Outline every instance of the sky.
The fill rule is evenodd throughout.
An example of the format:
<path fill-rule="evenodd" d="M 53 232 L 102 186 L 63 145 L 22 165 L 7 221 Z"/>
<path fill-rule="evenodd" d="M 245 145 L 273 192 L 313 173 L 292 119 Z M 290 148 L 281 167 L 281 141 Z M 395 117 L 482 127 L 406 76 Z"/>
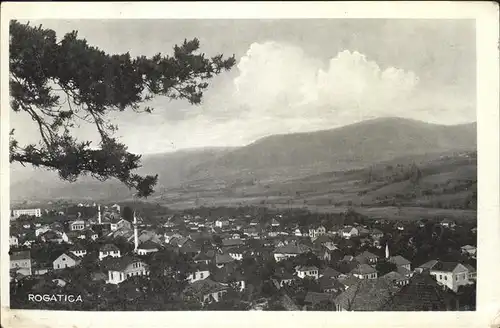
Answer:
<path fill-rule="evenodd" d="M 200 50 L 210 56 L 220 53 L 229 56 L 235 54 L 237 63 L 230 72 L 226 72 L 209 81 L 211 87 L 205 92 L 202 104 L 194 106 L 184 101 L 173 101 L 160 96 L 146 105 L 154 108 L 153 114 L 136 114 L 130 110 L 111 116 L 112 122 L 118 126 L 117 136 L 133 153 L 148 154 L 174 151 L 188 148 L 242 146 L 269 135 L 330 129 L 373 118 L 395 116 L 442 124 L 459 124 L 476 121 L 476 75 L 475 28 L 473 20 L 318 19 L 282 20 L 39 20 L 30 23 L 54 29 L 59 37 L 74 29 L 91 44 L 109 53 L 124 53 L 128 51 L 133 56 L 151 56 L 157 53 L 172 54 L 172 47 L 185 39 L 200 38 Z M 23 134 L 17 136 L 21 143 L 39 140 L 35 127 L 27 116 L 11 112 L 11 128 L 22 128 Z M 82 124 L 74 133 L 81 139 L 97 141 L 94 126 Z"/>

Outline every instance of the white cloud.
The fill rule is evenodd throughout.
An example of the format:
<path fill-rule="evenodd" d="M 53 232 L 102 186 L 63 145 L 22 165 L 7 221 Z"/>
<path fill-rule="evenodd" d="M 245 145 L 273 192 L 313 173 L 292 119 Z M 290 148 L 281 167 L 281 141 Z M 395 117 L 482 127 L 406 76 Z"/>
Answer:
<path fill-rule="evenodd" d="M 150 153 L 204 146 L 237 146 L 247 144 L 267 135 L 310 131 L 334 128 L 366 119 L 384 116 L 397 116 L 418 119 L 435 123 L 454 124 L 475 120 L 475 107 L 468 98 L 452 87 L 437 89 L 427 88 L 414 72 L 395 67 L 384 68 L 357 51 L 343 50 L 325 62 L 311 57 L 302 49 L 293 45 L 270 41 L 262 43 L 253 43 L 241 58 L 231 73 L 226 75 L 228 80 L 209 90 L 202 106 L 181 108 L 182 104 L 159 106 L 153 115 L 119 113 L 116 121 L 121 129 L 117 133 L 133 152 Z M 162 111 L 176 110 L 168 115 Z M 82 127 L 81 135 L 86 136 Z"/>

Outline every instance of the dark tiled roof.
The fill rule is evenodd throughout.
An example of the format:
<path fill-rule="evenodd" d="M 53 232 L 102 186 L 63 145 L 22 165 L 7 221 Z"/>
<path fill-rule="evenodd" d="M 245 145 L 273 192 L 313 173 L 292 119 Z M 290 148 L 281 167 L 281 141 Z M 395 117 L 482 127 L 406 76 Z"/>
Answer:
<path fill-rule="evenodd" d="M 376 273 L 377 272 L 376 269 L 371 266 L 367 264 L 359 264 L 355 269 L 350 272 L 353 274 L 360 274 L 360 275 Z"/>
<path fill-rule="evenodd" d="M 335 300 L 335 304 L 348 311 L 376 311 L 381 309 L 398 289 L 398 288 L 393 285 L 389 282 L 383 279 L 365 279 L 350 287 L 338 296 Z"/>
<path fill-rule="evenodd" d="M 432 270 L 447 272 L 451 272 L 455 269 L 458 264 L 457 262 L 446 262 L 438 261 L 432 268 Z"/>
<path fill-rule="evenodd" d="M 226 239 L 222 240 L 222 245 L 225 246 L 238 246 L 244 244 L 243 240 L 239 239 Z"/>
<path fill-rule="evenodd" d="M 388 311 L 409 311 L 442 310 L 446 310 L 448 304 L 453 304 L 453 296 L 449 293 L 443 290 L 431 276 L 426 274 L 420 274 L 413 277 L 410 281 L 408 285 L 404 286 L 385 304 L 381 310 Z"/>
<path fill-rule="evenodd" d="M 225 253 L 222 254 L 218 253 L 216 255 L 216 264 L 225 264 L 229 263 L 234 262 L 234 260 L 229 254 Z"/>
<path fill-rule="evenodd" d="M 403 257 L 399 255 L 397 255 L 389 258 L 389 262 L 393 263 L 398 266 L 407 265 L 412 263 Z"/>
<path fill-rule="evenodd" d="M 295 278 L 294 274 L 286 270 L 282 269 L 283 270 L 277 270 L 273 275 L 274 278 L 280 280 L 286 280 L 293 279 Z"/>
<path fill-rule="evenodd" d="M 118 251 L 119 251 L 119 248 L 116 246 L 112 244 L 107 244 L 103 246 L 100 249 L 101 252 Z"/>
<path fill-rule="evenodd" d="M 143 261 L 138 258 L 130 256 L 123 256 L 125 257 L 117 258 L 106 258 L 104 262 L 103 261 L 103 265 L 107 270 L 118 271 L 122 271 L 126 269 L 127 267 L 133 263 L 141 262 L 145 263 Z"/>
<path fill-rule="evenodd" d="M 149 250 L 159 249 L 160 247 L 160 245 L 149 240 L 146 241 L 142 243 L 138 246 L 138 249 Z"/>
<path fill-rule="evenodd" d="M 209 278 L 197 281 L 189 285 L 184 289 L 183 294 L 186 296 L 191 296 L 191 295 L 202 298 L 205 295 L 221 291 L 223 290 L 227 290 L 227 287 L 217 282 L 215 282 Z"/>
<path fill-rule="evenodd" d="M 318 304 L 322 302 L 334 302 L 334 295 L 327 293 L 308 292 L 306 295 L 305 299 L 305 303 L 308 303 L 314 305 Z"/>
<path fill-rule="evenodd" d="M 332 278 L 336 278 L 340 276 L 342 274 L 335 269 L 328 267 L 322 272 L 322 275 L 325 277 Z"/>
<path fill-rule="evenodd" d="M 24 260 L 29 259 L 31 258 L 30 253 L 30 251 L 21 251 L 17 252 L 13 252 L 11 256 L 10 254 L 10 259 L 11 261 L 18 260 Z"/>

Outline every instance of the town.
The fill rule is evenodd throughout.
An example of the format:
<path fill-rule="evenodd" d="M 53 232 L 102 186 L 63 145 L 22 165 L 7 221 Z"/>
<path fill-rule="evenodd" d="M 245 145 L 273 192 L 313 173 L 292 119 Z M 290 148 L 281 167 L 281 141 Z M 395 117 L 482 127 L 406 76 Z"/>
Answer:
<path fill-rule="evenodd" d="M 51 203 L 43 208 L 20 208 L 12 210 L 10 236 L 10 295 L 12 308 L 92 311 L 140 310 L 260 310 L 269 311 L 292 310 L 319 311 L 473 311 L 476 307 L 476 222 L 439 217 L 399 221 L 364 216 L 351 207 L 340 213 L 314 213 L 304 209 L 279 210 L 262 207 L 204 207 L 176 211 L 157 204 L 135 202 L 128 204 L 98 204 L 92 203 Z M 62 296 L 70 295 L 74 302 L 60 301 Z"/>

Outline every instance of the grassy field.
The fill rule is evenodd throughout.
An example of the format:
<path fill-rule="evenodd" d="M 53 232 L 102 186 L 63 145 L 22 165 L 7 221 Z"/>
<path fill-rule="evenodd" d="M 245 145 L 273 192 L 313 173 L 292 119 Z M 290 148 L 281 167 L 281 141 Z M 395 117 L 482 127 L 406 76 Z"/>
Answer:
<path fill-rule="evenodd" d="M 154 199 L 173 209 L 181 209 L 202 206 L 265 206 L 276 209 L 299 208 L 306 208 L 312 211 L 325 212 L 341 212 L 351 207 L 368 216 L 398 220 L 408 220 L 425 218 L 446 217 L 457 220 L 476 220 L 477 211 L 468 205 L 467 201 L 474 198 L 477 191 L 477 167 L 475 157 L 459 156 L 430 158 L 416 162 L 422 174 L 418 182 L 393 180 L 384 176 L 393 167 L 399 168 L 400 162 L 378 164 L 368 168 L 345 171 L 324 173 L 308 177 L 283 181 L 269 181 L 238 185 L 226 186 L 220 181 L 211 185 L 202 184 L 170 190 Z M 369 171 L 379 177 L 370 181 L 365 181 Z"/>

